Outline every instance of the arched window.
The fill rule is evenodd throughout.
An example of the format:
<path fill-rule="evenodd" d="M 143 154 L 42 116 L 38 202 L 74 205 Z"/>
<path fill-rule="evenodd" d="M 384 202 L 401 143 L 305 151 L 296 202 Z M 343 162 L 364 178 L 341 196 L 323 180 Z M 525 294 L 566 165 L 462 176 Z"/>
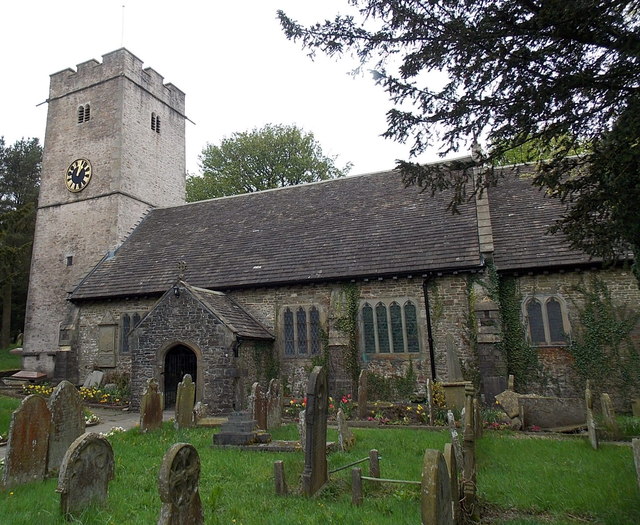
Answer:
<path fill-rule="evenodd" d="M 367 302 L 363 303 L 360 312 L 360 321 L 361 343 L 365 354 L 411 353 L 420 353 L 420 346 L 417 315 L 417 310 L 414 302 L 408 299 L 380 300 L 374 308 Z"/>
<path fill-rule="evenodd" d="M 525 319 L 525 325 L 529 339 L 532 344 L 541 346 L 546 345 L 554 346 L 566 345 L 568 341 L 568 335 L 570 331 L 569 326 L 568 318 L 564 301 L 558 296 L 535 295 L 525 298 L 524 303 L 523 312 Z"/>
<path fill-rule="evenodd" d="M 386 305 L 382 303 L 378 303 L 375 308 L 376 314 L 377 335 L 378 343 L 378 351 L 381 353 L 389 353 L 390 350 L 389 337 L 387 315 L 387 309 Z"/>
<path fill-rule="evenodd" d="M 160 116 L 158 115 L 154 112 L 152 112 L 151 117 L 151 129 L 157 133 L 160 133 L 160 126 L 161 124 L 160 120 Z"/>
<path fill-rule="evenodd" d="M 286 308 L 284 314 L 284 351 L 285 355 L 294 355 L 295 353 L 294 327 L 293 318 L 293 314 L 290 308 Z"/>
<path fill-rule="evenodd" d="M 77 121 L 80 125 L 81 124 L 90 120 L 90 107 L 89 103 L 84 105 L 80 105 L 78 108 L 77 115 Z"/>

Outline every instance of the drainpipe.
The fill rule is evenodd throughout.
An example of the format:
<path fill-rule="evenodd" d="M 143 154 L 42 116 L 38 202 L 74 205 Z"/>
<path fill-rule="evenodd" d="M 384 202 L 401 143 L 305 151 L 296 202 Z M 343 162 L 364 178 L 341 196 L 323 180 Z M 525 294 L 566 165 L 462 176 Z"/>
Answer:
<path fill-rule="evenodd" d="M 428 288 L 428 284 L 433 274 L 427 274 L 423 281 L 423 291 L 426 314 L 427 330 L 429 352 L 432 380 L 436 381 L 435 355 L 432 328 L 430 310 Z"/>

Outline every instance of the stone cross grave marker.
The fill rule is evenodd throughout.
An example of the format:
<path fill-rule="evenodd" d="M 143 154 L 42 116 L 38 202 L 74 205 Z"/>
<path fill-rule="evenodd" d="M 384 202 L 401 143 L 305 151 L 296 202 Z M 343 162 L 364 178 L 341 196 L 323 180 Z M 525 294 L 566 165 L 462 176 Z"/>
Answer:
<path fill-rule="evenodd" d="M 611 399 L 608 393 L 601 393 L 601 399 L 602 413 L 604 425 L 608 433 L 610 438 L 616 440 L 620 438 L 621 433 L 616 418 L 615 410 Z"/>
<path fill-rule="evenodd" d="M 446 463 L 443 455 L 439 450 L 427 449 L 425 452 L 424 457 L 421 486 L 421 511 L 422 523 L 425 525 L 454 525 L 452 510 L 452 500 L 450 486 L 450 481 Z"/>
<path fill-rule="evenodd" d="M 162 395 L 158 390 L 158 383 L 155 379 L 150 378 L 144 391 L 140 405 L 140 430 L 144 432 L 161 428 L 163 420 L 163 406 Z"/>
<path fill-rule="evenodd" d="M 368 415 L 367 402 L 368 404 L 368 374 L 366 370 L 361 370 L 358 381 L 358 419 L 366 419 Z"/>
<path fill-rule="evenodd" d="M 90 505 L 102 504 L 106 502 L 108 494 L 108 484 L 114 477 L 115 466 L 113 450 L 108 440 L 102 435 L 95 433 L 85 433 L 74 441 L 66 452 L 61 465 L 56 492 L 61 493 L 61 510 L 64 516 L 68 518 L 79 515 Z"/>
<path fill-rule="evenodd" d="M 452 514 L 454 523 L 458 523 L 460 518 L 461 510 L 460 499 L 460 486 L 458 478 L 458 466 L 454 450 L 451 443 L 446 443 L 444 446 L 444 457 L 447 467 L 450 483 L 450 488 L 452 503 Z"/>
<path fill-rule="evenodd" d="M 51 414 L 51 422 L 48 451 L 47 469 L 49 473 L 57 473 L 67 450 L 74 441 L 85 432 L 84 404 L 81 395 L 73 384 L 63 379 L 53 391 L 48 403 Z"/>
<path fill-rule="evenodd" d="M 338 440 L 341 451 L 348 451 L 354 446 L 355 442 L 355 438 L 351 430 L 348 425 L 347 420 L 342 409 L 343 408 L 339 408 L 337 414 L 336 419 L 338 430 Z"/>
<path fill-rule="evenodd" d="M 586 382 L 585 394 L 586 416 L 586 421 L 589 440 L 591 445 L 594 450 L 597 450 L 599 446 L 597 433 L 595 419 L 593 413 L 593 398 L 592 393 L 590 387 L 590 382 L 588 379 Z"/>
<path fill-rule="evenodd" d="M 190 428 L 193 426 L 194 418 L 193 412 L 195 399 L 195 385 L 193 382 L 190 374 L 185 374 L 183 381 L 178 383 L 176 400 L 175 415 L 175 426 L 177 429 L 182 428 Z"/>
<path fill-rule="evenodd" d="M 271 379 L 266 396 L 267 405 L 266 422 L 267 431 L 268 430 L 281 427 L 282 422 L 282 413 L 283 405 L 282 390 L 280 382 L 278 379 Z"/>
<path fill-rule="evenodd" d="M 254 382 L 252 386 L 249 400 L 250 412 L 251 417 L 256 421 L 257 428 L 261 430 L 267 430 L 267 399 L 263 389 L 258 382 Z"/>
<path fill-rule="evenodd" d="M 46 401 L 40 395 L 30 395 L 23 399 L 20 406 L 12 413 L 8 439 L 3 478 L 3 486 L 7 488 L 34 481 L 42 481 L 46 475 L 48 447 L 51 421 L 51 415 Z"/>
<path fill-rule="evenodd" d="M 204 523 L 204 516 L 199 492 L 200 462 L 198 452 L 192 445 L 185 443 L 176 443 L 165 454 L 161 466 L 158 479 L 160 498 L 163 503 L 157 525 L 200 525 Z"/>
<path fill-rule="evenodd" d="M 328 386 L 326 372 L 322 366 L 315 366 L 310 375 L 307 388 L 307 401 L 305 419 L 306 429 L 305 452 L 305 465 L 302 478 L 303 493 L 307 496 L 312 496 L 325 485 L 328 480 L 328 474 L 326 452 L 327 422 L 328 410 Z"/>

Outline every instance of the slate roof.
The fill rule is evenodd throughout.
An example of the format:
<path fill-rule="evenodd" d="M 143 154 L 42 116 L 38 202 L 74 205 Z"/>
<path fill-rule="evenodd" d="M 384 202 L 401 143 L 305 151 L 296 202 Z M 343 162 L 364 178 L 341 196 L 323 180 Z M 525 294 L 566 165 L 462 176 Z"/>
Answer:
<path fill-rule="evenodd" d="M 586 264 L 600 262 L 591 258 L 583 252 L 570 249 L 566 238 L 561 234 L 550 235 L 546 232 L 564 212 L 565 206 L 557 199 L 546 196 L 545 192 L 531 185 L 531 168 L 524 168 L 519 176 L 505 172 L 505 178 L 500 180 L 497 186 L 489 189 L 489 202 L 493 232 L 494 246 L 494 262 L 498 270 L 511 270 L 516 271 L 560 268 L 564 266 L 581 266 Z"/>
<path fill-rule="evenodd" d="M 80 284 L 71 295 L 71 300 L 162 293 L 176 280 L 179 260 L 187 262 L 185 280 L 199 288 L 224 290 L 233 288 L 370 277 L 417 274 L 430 271 L 471 269 L 481 265 L 474 205 L 463 205 L 458 216 L 446 210 L 449 198 L 446 194 L 421 193 L 416 187 L 405 188 L 397 172 L 383 172 L 205 201 L 176 207 L 152 210 L 112 257 L 101 262 Z"/>
<path fill-rule="evenodd" d="M 245 338 L 254 339 L 273 340 L 274 336 L 271 332 L 234 301 L 223 293 L 194 287 L 190 286 L 184 282 L 179 284 L 185 287 L 226 325 L 232 332 Z"/>

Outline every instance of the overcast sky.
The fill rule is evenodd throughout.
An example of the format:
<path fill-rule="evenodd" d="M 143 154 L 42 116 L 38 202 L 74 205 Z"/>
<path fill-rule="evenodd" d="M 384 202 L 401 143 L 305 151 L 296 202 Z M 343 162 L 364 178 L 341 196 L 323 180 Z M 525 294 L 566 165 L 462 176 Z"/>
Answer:
<path fill-rule="evenodd" d="M 298 45 L 286 39 L 276 18 L 276 9 L 283 9 L 289 16 L 306 23 L 320 21 L 348 11 L 347 0 L 232 0 L 228 1 L 106 0 L 16 0 L 2 3 L 0 26 L 3 77 L 0 86 L 0 133 L 9 145 L 23 137 L 44 137 L 47 104 L 36 106 L 47 99 L 50 74 L 94 58 L 101 61 L 104 54 L 124 46 L 144 62 L 144 67 L 151 67 L 186 93 L 186 114 L 196 125 L 187 122 L 187 172 L 199 173 L 198 156 L 207 142 L 215 143 L 237 131 L 245 131 L 268 124 L 294 124 L 314 134 L 327 155 L 338 156 L 337 163 L 341 168 L 348 161 L 353 163 L 352 175 L 390 169 L 398 158 L 407 159 L 409 147 L 379 137 L 386 129 L 385 113 L 390 107 L 387 96 L 368 74 L 353 77 L 350 73 L 357 64 L 354 59 L 338 61 L 321 56 L 312 61 Z M 419 160 L 434 160 L 434 152 Z"/>

